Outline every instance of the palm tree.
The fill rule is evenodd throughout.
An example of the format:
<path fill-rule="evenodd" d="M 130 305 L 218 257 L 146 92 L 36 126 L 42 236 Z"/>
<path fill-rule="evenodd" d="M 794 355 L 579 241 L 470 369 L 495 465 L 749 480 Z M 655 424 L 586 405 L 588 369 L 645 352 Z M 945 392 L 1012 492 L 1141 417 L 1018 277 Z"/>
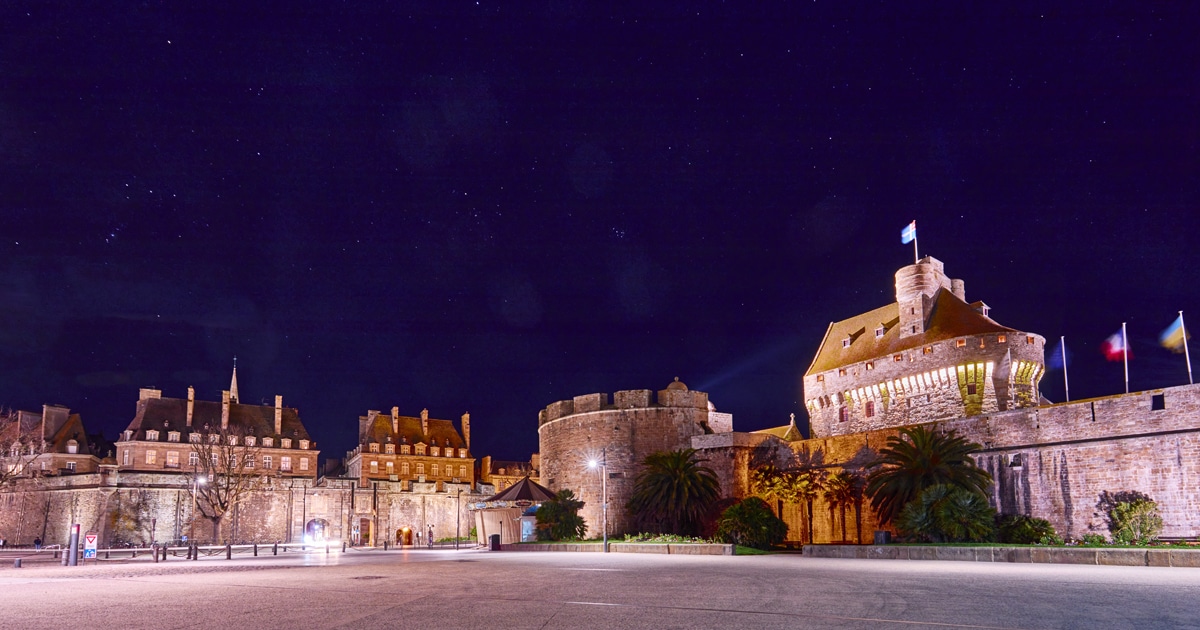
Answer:
<path fill-rule="evenodd" d="M 859 476 L 851 471 L 841 470 L 831 474 L 826 480 L 823 496 L 830 506 L 831 512 L 835 509 L 840 510 L 841 524 L 841 541 L 846 542 L 846 508 L 855 504 L 861 497 L 862 490 Z"/>
<path fill-rule="evenodd" d="M 809 543 L 813 544 L 813 502 L 822 490 L 826 473 L 822 470 L 807 468 L 808 469 L 790 470 L 784 472 L 780 483 L 783 499 L 798 503 L 804 503 L 806 507 L 806 515 Z"/>
<path fill-rule="evenodd" d="M 644 468 L 635 479 L 633 495 L 627 505 L 628 509 L 636 515 L 640 524 L 650 529 L 666 533 L 695 534 L 699 530 L 703 517 L 719 496 L 719 482 L 714 472 L 699 460 L 695 449 L 688 448 L 674 451 L 661 451 L 647 456 L 643 462 Z"/>
<path fill-rule="evenodd" d="M 751 474 L 751 490 L 756 494 L 777 504 L 775 512 L 777 517 L 782 518 L 781 473 L 773 464 L 767 464 L 753 470 Z"/>
<path fill-rule="evenodd" d="M 881 523 L 890 523 L 895 519 L 903 507 L 919 495 L 921 491 L 933 485 L 944 484 L 962 488 L 985 496 L 992 481 L 990 474 L 977 467 L 970 454 L 980 451 L 982 447 L 959 436 L 952 430 L 940 433 L 923 426 L 899 428 L 899 435 L 890 436 L 876 459 L 868 466 L 877 468 L 868 475 L 866 491 Z"/>

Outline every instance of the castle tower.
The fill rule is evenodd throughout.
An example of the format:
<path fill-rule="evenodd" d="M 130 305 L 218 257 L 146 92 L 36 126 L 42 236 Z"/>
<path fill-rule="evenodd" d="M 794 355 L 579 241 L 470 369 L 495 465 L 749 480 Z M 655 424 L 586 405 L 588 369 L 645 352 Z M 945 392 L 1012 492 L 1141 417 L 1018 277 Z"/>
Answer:
<path fill-rule="evenodd" d="M 812 437 L 825 437 L 1039 405 L 1038 383 L 1044 372 L 1044 337 L 1008 328 L 991 319 L 988 306 L 982 302 L 965 303 L 965 282 L 947 277 L 942 261 L 928 256 L 895 272 L 896 302 L 830 325 L 817 354 L 804 377 L 805 404 L 809 412 Z"/>

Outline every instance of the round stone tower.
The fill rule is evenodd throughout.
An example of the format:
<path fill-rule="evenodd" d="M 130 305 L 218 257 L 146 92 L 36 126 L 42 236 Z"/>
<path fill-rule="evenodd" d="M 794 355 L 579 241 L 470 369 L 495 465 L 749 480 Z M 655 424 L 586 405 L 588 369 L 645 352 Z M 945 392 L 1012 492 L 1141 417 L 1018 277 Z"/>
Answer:
<path fill-rule="evenodd" d="M 589 537 L 600 537 L 602 533 L 602 473 L 599 467 L 589 467 L 589 461 L 606 462 L 609 536 L 635 531 L 634 519 L 625 506 L 631 496 L 635 479 L 646 456 L 656 452 L 690 448 L 692 436 L 733 431 L 731 415 L 713 412 L 706 393 L 691 390 L 677 379 L 661 391 L 631 390 L 615 392 L 610 403 L 607 393 L 595 393 L 553 403 L 539 413 L 539 432 L 542 484 L 556 492 L 567 488 L 585 503 L 582 514 L 587 524 Z"/>

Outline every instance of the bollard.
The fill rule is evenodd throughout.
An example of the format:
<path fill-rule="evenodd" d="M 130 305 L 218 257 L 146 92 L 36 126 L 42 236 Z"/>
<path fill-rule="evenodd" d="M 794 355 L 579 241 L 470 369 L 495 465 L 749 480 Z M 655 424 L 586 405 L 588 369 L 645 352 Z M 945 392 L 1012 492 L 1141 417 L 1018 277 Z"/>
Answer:
<path fill-rule="evenodd" d="M 55 559 L 56 560 L 60 558 L 60 551 L 57 549 L 55 549 L 53 559 Z"/>
<path fill-rule="evenodd" d="M 384 551 L 387 551 L 388 549 L 388 542 L 389 541 L 385 540 L 383 545 Z"/>
<path fill-rule="evenodd" d="M 280 546 L 276 542 L 273 546 L 273 555 L 277 556 L 278 554 L 278 547 Z"/>
<path fill-rule="evenodd" d="M 347 550 L 347 543 L 345 542 L 343 542 L 342 551 L 344 554 Z"/>
<path fill-rule="evenodd" d="M 105 557 L 106 561 L 108 559 L 110 559 L 110 553 L 112 553 L 108 550 L 106 550 Z"/>
<path fill-rule="evenodd" d="M 199 552 L 198 546 L 199 548 L 198 543 L 197 544 L 193 544 L 192 559 L 194 561 L 198 560 L 198 550 Z"/>
<path fill-rule="evenodd" d="M 22 559 L 17 557 L 14 561 L 14 568 L 22 568 Z"/>
<path fill-rule="evenodd" d="M 256 557 L 258 556 L 258 547 L 257 543 L 254 543 L 253 548 L 253 556 Z"/>
<path fill-rule="evenodd" d="M 325 551 L 326 555 L 329 555 L 330 551 L 329 550 L 329 546 L 327 543 L 325 546 Z"/>
<path fill-rule="evenodd" d="M 164 562 L 167 560 L 167 556 L 168 548 L 166 545 L 163 545 L 162 550 L 162 559 Z"/>
<path fill-rule="evenodd" d="M 154 560 L 154 564 L 159 562 L 159 557 L 158 548 L 156 547 L 152 547 L 152 552 Z"/>
<path fill-rule="evenodd" d="M 137 556 L 137 551 L 135 548 L 132 552 L 132 558 L 136 558 Z"/>
<path fill-rule="evenodd" d="M 230 560 L 232 556 L 231 544 L 227 542 L 226 549 L 226 560 Z"/>

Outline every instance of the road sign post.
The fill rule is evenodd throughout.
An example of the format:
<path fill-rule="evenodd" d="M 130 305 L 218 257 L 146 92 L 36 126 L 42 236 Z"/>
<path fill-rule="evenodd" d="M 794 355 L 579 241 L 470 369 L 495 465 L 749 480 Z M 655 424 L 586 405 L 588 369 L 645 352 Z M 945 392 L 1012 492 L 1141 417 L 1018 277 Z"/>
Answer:
<path fill-rule="evenodd" d="M 68 547 L 68 557 L 67 562 L 68 566 L 77 566 L 78 562 L 79 539 L 81 524 L 72 524 L 70 532 Z"/>
<path fill-rule="evenodd" d="M 95 532 L 87 532 L 84 537 L 84 559 L 96 559 L 98 534 Z"/>

